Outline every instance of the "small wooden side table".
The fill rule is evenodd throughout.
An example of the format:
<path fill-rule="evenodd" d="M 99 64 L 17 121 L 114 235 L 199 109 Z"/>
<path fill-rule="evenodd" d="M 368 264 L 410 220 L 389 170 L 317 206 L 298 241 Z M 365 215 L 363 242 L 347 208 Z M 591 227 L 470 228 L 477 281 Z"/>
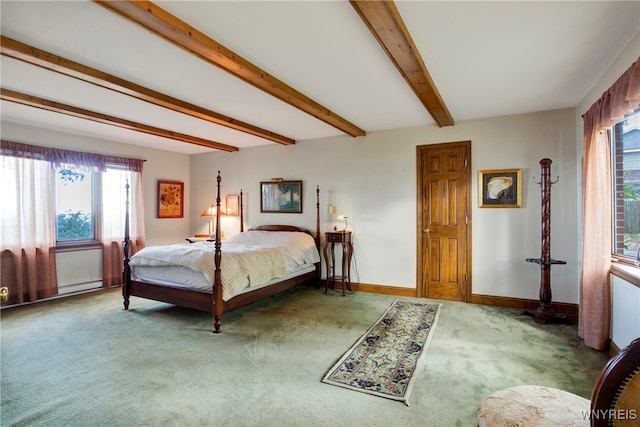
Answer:
<path fill-rule="evenodd" d="M 324 254 L 326 269 L 326 280 L 324 293 L 326 294 L 330 281 L 334 290 L 335 288 L 336 277 L 335 274 L 335 244 L 338 243 L 342 245 L 342 273 L 341 280 L 343 297 L 345 294 L 345 285 L 350 292 L 352 291 L 350 278 L 351 262 L 353 256 L 352 231 L 343 230 L 343 231 L 325 232 L 326 244 L 324 250 Z M 329 247 L 331 251 L 331 256 L 329 259 Z M 333 273 L 331 274 L 332 269 Z"/>

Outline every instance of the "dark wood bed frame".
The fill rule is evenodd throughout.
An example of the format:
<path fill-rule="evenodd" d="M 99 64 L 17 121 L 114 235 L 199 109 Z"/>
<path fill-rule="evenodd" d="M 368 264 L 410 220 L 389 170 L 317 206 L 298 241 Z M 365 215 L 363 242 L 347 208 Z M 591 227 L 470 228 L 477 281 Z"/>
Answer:
<path fill-rule="evenodd" d="M 215 250 L 214 254 L 215 271 L 213 288 L 212 292 L 208 292 L 164 285 L 158 285 L 137 281 L 131 279 L 130 256 L 129 211 L 129 183 L 126 187 L 126 202 L 124 251 L 123 286 L 122 292 L 123 296 L 124 309 L 128 310 L 131 296 L 135 296 L 168 303 L 187 308 L 211 313 L 214 318 L 214 333 L 221 333 L 221 319 L 224 312 L 276 294 L 302 284 L 313 284 L 318 288 L 320 284 L 320 262 L 315 264 L 315 270 L 280 282 L 238 295 L 225 302 L 222 298 L 221 274 L 220 265 L 221 261 L 220 220 L 221 211 L 220 206 L 220 190 L 221 176 L 218 170 L 217 185 L 215 231 Z M 304 232 L 312 236 L 320 254 L 320 218 L 319 187 L 316 187 L 316 228 L 315 237 L 310 231 L 295 226 L 285 225 L 264 225 L 253 228 L 253 230 L 272 231 L 292 231 Z M 241 194 L 240 205 L 240 230 L 243 231 L 243 205 Z"/>

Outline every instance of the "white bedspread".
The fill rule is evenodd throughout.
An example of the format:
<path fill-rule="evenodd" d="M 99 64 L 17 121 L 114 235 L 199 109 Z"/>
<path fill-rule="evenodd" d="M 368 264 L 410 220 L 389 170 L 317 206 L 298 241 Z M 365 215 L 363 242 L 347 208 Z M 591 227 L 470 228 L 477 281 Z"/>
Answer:
<path fill-rule="evenodd" d="M 246 286 L 252 287 L 261 285 L 275 279 L 285 277 L 287 272 L 305 264 L 312 264 L 320 261 L 319 255 L 312 237 L 304 233 L 290 232 L 247 231 L 222 241 L 221 278 L 223 289 L 223 299 L 226 301 L 237 294 Z M 163 246 L 153 246 L 142 249 L 131 258 L 130 264 L 135 275 L 135 267 L 163 267 L 178 266 L 188 268 L 202 274 L 212 286 L 215 272 L 214 254 L 215 246 L 213 242 L 198 242 Z"/>

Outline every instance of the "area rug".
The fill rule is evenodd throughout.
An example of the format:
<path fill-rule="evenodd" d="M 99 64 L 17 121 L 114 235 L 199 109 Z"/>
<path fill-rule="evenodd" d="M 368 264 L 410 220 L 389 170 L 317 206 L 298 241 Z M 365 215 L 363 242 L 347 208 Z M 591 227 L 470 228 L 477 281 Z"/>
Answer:
<path fill-rule="evenodd" d="M 391 306 L 365 334 L 356 342 L 328 372 L 321 382 L 381 397 L 404 402 L 407 406 L 410 392 L 421 362 L 424 356 L 437 322 L 440 305 L 399 301 L 395 301 Z"/>

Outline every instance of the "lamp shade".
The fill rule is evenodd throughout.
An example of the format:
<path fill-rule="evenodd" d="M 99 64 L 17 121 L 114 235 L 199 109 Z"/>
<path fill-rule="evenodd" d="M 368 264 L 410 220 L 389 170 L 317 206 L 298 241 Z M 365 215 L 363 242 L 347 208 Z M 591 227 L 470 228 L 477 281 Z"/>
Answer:
<path fill-rule="evenodd" d="M 216 214 L 216 210 L 215 205 L 212 204 L 212 205 L 207 208 L 200 216 L 203 217 L 214 217 Z"/>
<path fill-rule="evenodd" d="M 346 231 L 347 229 L 347 220 L 348 216 L 342 215 L 343 214 L 337 216 L 338 221 L 339 220 L 343 220 L 345 221 L 345 225 L 343 231 Z"/>

